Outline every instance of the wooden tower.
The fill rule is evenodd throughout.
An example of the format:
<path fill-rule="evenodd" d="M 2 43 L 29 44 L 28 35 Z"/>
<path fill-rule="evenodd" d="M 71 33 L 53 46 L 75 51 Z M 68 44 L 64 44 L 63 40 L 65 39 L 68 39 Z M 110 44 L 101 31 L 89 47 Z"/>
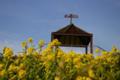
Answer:
<path fill-rule="evenodd" d="M 69 14 L 71 15 L 65 16 L 69 18 L 70 17 L 71 18 L 70 23 L 70 24 L 66 26 L 61 29 L 57 30 L 59 31 L 53 32 L 51 34 L 51 40 L 56 39 L 57 39 L 63 44 L 60 46 L 71 47 L 71 46 L 74 47 L 84 47 L 85 48 L 85 52 L 87 55 L 88 51 L 88 47 L 90 47 L 90 53 L 93 53 L 93 34 L 91 33 L 89 33 L 79 28 L 72 23 L 72 18 L 78 17 L 73 15 L 73 14 Z"/>

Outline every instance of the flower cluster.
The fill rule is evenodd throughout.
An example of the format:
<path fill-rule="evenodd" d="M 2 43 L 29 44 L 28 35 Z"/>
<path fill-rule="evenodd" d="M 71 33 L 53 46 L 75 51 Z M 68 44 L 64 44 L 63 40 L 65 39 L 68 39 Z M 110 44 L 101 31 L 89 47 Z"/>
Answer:
<path fill-rule="evenodd" d="M 79 54 L 73 51 L 71 51 L 67 53 L 65 52 L 59 47 L 61 43 L 56 39 L 54 40 L 50 43 L 48 45 L 45 49 L 41 49 L 44 45 L 45 44 L 43 40 L 40 40 L 38 44 L 38 48 L 36 49 L 33 45 L 33 39 L 31 38 L 29 38 L 27 42 L 22 42 L 22 47 L 24 48 L 22 53 L 17 55 L 14 55 L 12 49 L 7 47 L 3 49 L 3 56 L 1 57 L 0 66 L 0 80 L 119 80 L 120 78 L 120 50 L 115 47 L 113 47 L 111 51 L 101 51 L 98 49 L 97 48 L 96 52 L 103 53 L 99 56 L 93 56 L 93 54 Z"/>

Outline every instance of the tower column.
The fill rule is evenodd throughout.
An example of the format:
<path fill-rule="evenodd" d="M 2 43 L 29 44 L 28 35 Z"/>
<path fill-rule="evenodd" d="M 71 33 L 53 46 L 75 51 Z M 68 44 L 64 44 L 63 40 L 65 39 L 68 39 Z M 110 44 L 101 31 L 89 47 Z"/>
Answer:
<path fill-rule="evenodd" d="M 87 55 L 88 51 L 88 46 L 86 46 L 85 48 L 85 52 Z"/>
<path fill-rule="evenodd" d="M 90 53 L 93 53 L 93 37 L 91 37 L 90 46 Z"/>

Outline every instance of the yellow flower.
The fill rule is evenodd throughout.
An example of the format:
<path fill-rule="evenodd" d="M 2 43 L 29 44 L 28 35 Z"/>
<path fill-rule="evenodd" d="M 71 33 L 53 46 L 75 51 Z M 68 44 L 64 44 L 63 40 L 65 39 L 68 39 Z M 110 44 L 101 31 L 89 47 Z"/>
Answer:
<path fill-rule="evenodd" d="M 78 57 L 76 57 L 73 59 L 73 63 L 76 64 L 80 62 L 80 58 Z"/>
<path fill-rule="evenodd" d="M 87 77 L 86 80 L 93 80 L 89 77 Z"/>
<path fill-rule="evenodd" d="M 18 68 L 16 68 L 18 67 L 13 64 L 11 64 L 8 69 L 8 71 L 11 71 L 16 72 Z"/>
<path fill-rule="evenodd" d="M 5 50 L 3 54 L 4 57 L 8 59 L 10 59 L 12 57 L 13 53 L 12 49 L 10 48 L 5 48 Z"/>
<path fill-rule="evenodd" d="M 108 52 L 106 51 L 102 51 L 102 56 L 108 54 Z"/>
<path fill-rule="evenodd" d="M 86 80 L 86 77 L 84 76 L 83 75 L 82 80 Z"/>
<path fill-rule="evenodd" d="M 62 44 L 56 39 L 55 39 L 50 43 L 49 42 L 48 47 L 58 46 Z"/>
<path fill-rule="evenodd" d="M 27 42 L 25 41 L 21 43 L 21 45 L 24 49 L 27 45 Z"/>
<path fill-rule="evenodd" d="M 38 46 L 39 45 L 40 47 L 44 46 L 45 43 L 44 40 L 39 40 Z"/>
<path fill-rule="evenodd" d="M 100 49 L 98 48 L 96 48 L 95 53 L 100 53 Z"/>
<path fill-rule="evenodd" d="M 54 80 L 61 80 L 59 76 L 55 76 Z"/>
<path fill-rule="evenodd" d="M 93 60 L 94 56 L 93 58 L 93 54 L 86 54 L 86 58 L 90 61 L 91 60 Z"/>
<path fill-rule="evenodd" d="M 19 70 L 22 70 L 20 69 L 25 70 L 25 66 L 22 62 L 19 67 Z"/>
<path fill-rule="evenodd" d="M 33 42 L 33 40 L 31 36 L 29 39 L 28 37 L 28 42 L 31 43 Z"/>
<path fill-rule="evenodd" d="M 27 56 L 27 54 L 23 54 L 21 59 L 24 60 L 26 60 Z"/>
<path fill-rule="evenodd" d="M 69 62 L 71 59 L 69 55 L 68 54 L 64 54 L 64 56 L 65 62 Z"/>
<path fill-rule="evenodd" d="M 27 50 L 28 55 L 29 54 L 32 54 L 34 50 L 34 48 L 33 47 L 29 47 Z"/>
<path fill-rule="evenodd" d="M 39 53 L 35 51 L 34 50 L 33 55 L 37 57 L 38 55 L 39 57 Z"/>
<path fill-rule="evenodd" d="M 59 46 L 61 43 L 57 40 L 59 39 L 54 39 L 52 42 L 53 44 Z"/>
<path fill-rule="evenodd" d="M 68 56 L 72 58 L 74 58 L 76 55 L 76 53 L 72 50 L 70 51 Z"/>
<path fill-rule="evenodd" d="M 63 56 L 64 54 L 64 52 L 60 49 L 58 49 L 57 57 L 59 58 Z"/>
<path fill-rule="evenodd" d="M 54 55 L 52 54 L 48 54 L 47 57 L 48 62 L 49 61 L 53 61 L 54 59 Z"/>
<path fill-rule="evenodd" d="M 52 49 L 51 48 L 47 48 L 43 50 L 42 53 L 44 55 L 51 53 Z"/>
<path fill-rule="evenodd" d="M 62 62 L 59 62 L 59 66 L 60 68 L 64 68 L 64 62 L 60 61 Z"/>
<path fill-rule="evenodd" d="M 17 66 L 19 64 L 20 60 L 19 58 L 14 61 L 14 62 Z"/>
<path fill-rule="evenodd" d="M 116 46 L 112 46 L 111 53 L 119 52 Z"/>
<path fill-rule="evenodd" d="M 81 64 L 80 62 L 79 62 L 75 64 L 75 67 L 78 69 L 83 66 Z"/>
<path fill-rule="evenodd" d="M 25 77 L 26 75 L 26 71 L 21 69 L 20 71 L 19 69 L 18 76 L 20 79 L 21 79 Z"/>
<path fill-rule="evenodd" d="M 5 74 L 5 70 L 1 70 L 3 71 L 0 71 L 0 77 L 3 77 Z"/>
<path fill-rule="evenodd" d="M 2 64 L 0 64 L 0 71 L 1 71 L 4 65 Z"/>
<path fill-rule="evenodd" d="M 83 80 L 81 76 L 77 76 L 75 80 Z"/>
<path fill-rule="evenodd" d="M 92 69 L 89 69 L 88 72 L 89 77 L 94 78 L 95 76 L 95 75 Z"/>

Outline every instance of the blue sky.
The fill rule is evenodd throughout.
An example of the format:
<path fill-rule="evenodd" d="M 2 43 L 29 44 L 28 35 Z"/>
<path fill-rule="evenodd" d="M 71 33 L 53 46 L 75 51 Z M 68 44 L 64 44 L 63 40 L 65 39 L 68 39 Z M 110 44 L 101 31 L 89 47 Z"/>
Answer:
<path fill-rule="evenodd" d="M 67 14 L 71 13 L 79 15 L 79 18 L 73 21 L 75 25 L 89 32 L 93 33 L 94 37 L 94 44 L 102 47 L 107 50 L 108 50 L 113 46 L 111 45 L 116 45 L 119 49 L 120 47 L 120 0 L 0 0 L 0 50 L 5 46 L 12 47 L 15 51 L 19 51 L 20 49 L 20 43 L 25 40 L 29 37 L 33 37 L 35 44 L 40 40 L 38 39 L 43 39 L 47 42 L 51 41 L 50 40 L 51 32 L 55 31 L 69 24 L 69 20 L 64 18 L 64 15 Z"/>

